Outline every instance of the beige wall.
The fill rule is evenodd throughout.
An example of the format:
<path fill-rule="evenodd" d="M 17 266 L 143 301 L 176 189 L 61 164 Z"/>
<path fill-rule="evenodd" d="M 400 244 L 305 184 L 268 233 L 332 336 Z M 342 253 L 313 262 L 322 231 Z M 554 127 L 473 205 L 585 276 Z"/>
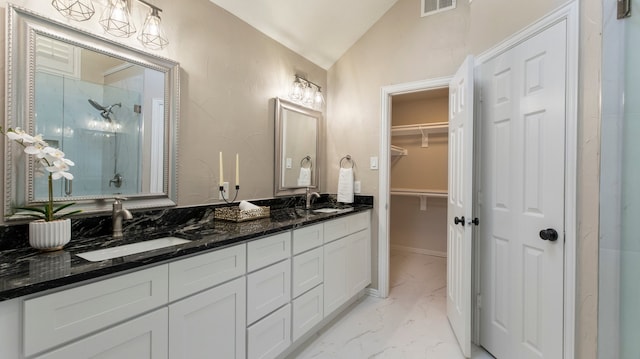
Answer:
<path fill-rule="evenodd" d="M 218 151 L 224 151 L 225 179 L 233 184 L 235 153 L 240 152 L 241 191 L 238 199 L 264 198 L 273 196 L 274 158 L 274 121 L 269 100 L 277 96 L 286 97 L 295 72 L 307 74 L 308 78 L 326 89 L 326 71 L 276 42 L 207 0 L 189 0 L 188 6 L 182 1 L 157 0 L 153 3 L 163 9 L 162 18 L 171 44 L 163 50 L 150 52 L 178 61 L 181 67 L 181 115 L 179 131 L 178 187 L 179 205 L 184 206 L 218 202 L 217 184 L 218 178 Z M 122 40 L 105 35 L 98 22 L 103 2 L 94 1 L 96 15 L 89 21 L 80 23 L 65 19 L 52 8 L 50 1 L 34 0 L 14 0 L 13 3 L 90 32 L 134 47 L 143 49 L 134 36 Z M 147 8 L 134 0 L 133 12 L 137 27 L 141 27 Z M 0 1 L 3 22 L 7 1 Z M 0 26 L 1 39 L 5 37 L 5 27 Z M 4 101 L 4 86 L 0 97 Z"/>
<path fill-rule="evenodd" d="M 474 0 L 470 6 L 464 1 L 458 1 L 458 9 L 423 18 L 419 17 L 420 0 L 400 0 L 329 70 L 328 81 L 331 92 L 328 98 L 327 156 L 331 158 L 350 152 L 357 161 L 368 163 L 368 156 L 379 156 L 380 91 L 382 86 L 452 75 L 467 53 L 480 54 L 532 22 L 569 1 L 563 0 Z M 596 358 L 597 313 L 597 275 L 599 124 L 600 57 L 601 6 L 599 0 L 582 0 L 580 20 L 581 58 L 579 108 L 578 179 L 578 251 L 576 358 Z M 378 195 L 378 173 L 362 166 L 358 173 L 364 193 Z M 330 192 L 336 189 L 337 168 L 330 166 L 327 172 L 327 188 Z M 376 287 L 377 258 L 373 258 L 374 283 Z M 377 234 L 374 233 L 373 248 L 377 248 Z M 352 131 L 359 129 L 360 136 L 354 138 Z M 383 213 L 376 202 L 375 213 Z"/>

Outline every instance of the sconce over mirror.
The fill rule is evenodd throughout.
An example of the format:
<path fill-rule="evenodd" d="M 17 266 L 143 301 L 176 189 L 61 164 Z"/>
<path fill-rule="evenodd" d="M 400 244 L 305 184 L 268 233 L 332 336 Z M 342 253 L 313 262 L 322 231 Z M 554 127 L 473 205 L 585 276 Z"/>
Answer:
<path fill-rule="evenodd" d="M 319 175 L 321 171 L 321 166 L 318 156 L 321 143 L 321 125 L 322 113 L 276 97 L 275 102 L 275 141 L 276 152 L 275 167 L 275 196 L 287 195 L 304 192 L 304 187 L 319 188 Z"/>
<path fill-rule="evenodd" d="M 123 195 L 129 198 L 127 208 L 156 208 L 176 205 L 176 167 L 177 131 L 179 112 L 179 65 L 175 62 L 139 51 L 51 21 L 24 9 L 8 5 L 7 100 L 4 128 L 24 128 L 28 133 L 41 134 L 50 146 L 59 148 L 76 164 L 72 169 L 74 181 L 56 181 L 54 191 L 55 201 L 64 202 L 74 201 L 83 212 L 101 212 L 110 209 L 110 198 Z M 15 208 L 45 203 L 47 197 L 46 178 L 37 176 L 32 158 L 26 157 L 13 141 L 5 141 L 5 219 L 11 220 L 24 218 L 15 214 Z"/>

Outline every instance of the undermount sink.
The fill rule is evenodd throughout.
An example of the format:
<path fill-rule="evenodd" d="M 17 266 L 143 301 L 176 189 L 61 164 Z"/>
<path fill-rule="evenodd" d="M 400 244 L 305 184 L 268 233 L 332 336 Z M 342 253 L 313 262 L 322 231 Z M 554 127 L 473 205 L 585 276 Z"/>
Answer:
<path fill-rule="evenodd" d="M 176 237 L 164 237 L 156 239 L 114 247 L 101 249 L 78 254 L 76 255 L 89 261 L 94 262 L 135 254 L 185 243 L 190 242 L 190 240 L 188 240 Z"/>
<path fill-rule="evenodd" d="M 351 211 L 353 211 L 353 208 L 351 207 L 347 207 L 349 208 L 322 208 L 313 210 L 314 213 L 343 213 Z"/>

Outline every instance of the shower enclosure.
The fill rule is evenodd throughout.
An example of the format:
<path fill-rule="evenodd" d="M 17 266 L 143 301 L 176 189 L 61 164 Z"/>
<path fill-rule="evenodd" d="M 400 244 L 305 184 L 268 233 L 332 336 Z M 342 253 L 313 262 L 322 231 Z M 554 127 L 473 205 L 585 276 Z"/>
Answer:
<path fill-rule="evenodd" d="M 140 138 L 143 127 L 141 111 L 144 69 L 132 66 L 116 68 L 91 81 L 40 69 L 36 70 L 35 81 L 36 127 L 34 132 L 43 134 L 44 140 L 54 147 L 58 147 L 76 164 L 71 170 L 75 178 L 70 184 L 67 180 L 55 183 L 55 197 L 73 196 L 88 197 L 99 194 L 134 194 L 140 192 L 140 179 L 141 159 Z M 35 199 L 47 198 L 46 178 L 36 179 L 35 188 Z"/>
<path fill-rule="evenodd" d="M 598 356 L 602 359 L 639 359 L 640 347 L 640 236 L 637 230 L 637 223 L 640 216 L 640 140 L 640 74 L 640 49 L 637 45 L 640 38 L 640 0 L 632 0 L 632 16 L 621 20 L 616 19 L 616 1 L 603 2 L 604 9 L 602 95 L 602 120 L 600 214 Z"/>

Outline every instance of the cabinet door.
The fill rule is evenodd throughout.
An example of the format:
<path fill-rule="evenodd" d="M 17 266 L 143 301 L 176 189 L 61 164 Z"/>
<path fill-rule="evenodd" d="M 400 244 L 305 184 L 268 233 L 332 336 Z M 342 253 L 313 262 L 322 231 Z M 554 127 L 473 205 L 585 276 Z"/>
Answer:
<path fill-rule="evenodd" d="M 276 357 L 290 346 L 291 342 L 291 305 L 288 304 L 249 327 L 247 330 L 248 340 L 248 359 L 270 359 Z"/>
<path fill-rule="evenodd" d="M 324 315 L 327 316 L 347 301 L 349 297 L 348 276 L 348 238 L 341 239 L 324 245 Z"/>
<path fill-rule="evenodd" d="M 166 307 L 150 313 L 77 341 L 70 344 L 37 357 L 39 359 L 99 358 L 106 359 L 134 358 L 139 359 L 162 359 L 167 358 L 168 325 Z"/>
<path fill-rule="evenodd" d="M 349 292 L 349 297 L 354 295 L 371 283 L 371 269 L 370 230 L 368 229 L 352 234 L 348 238 L 349 243 L 348 256 L 348 271 L 347 269 Z"/>
<path fill-rule="evenodd" d="M 237 279 L 180 301 L 169 306 L 169 354 L 172 359 L 220 358 L 231 359 L 245 359 L 246 301 L 245 276 Z"/>
<path fill-rule="evenodd" d="M 291 260 L 288 259 L 284 261 L 250 274 L 247 280 L 247 319 L 248 325 L 252 323 L 285 304 L 291 300 Z"/>

